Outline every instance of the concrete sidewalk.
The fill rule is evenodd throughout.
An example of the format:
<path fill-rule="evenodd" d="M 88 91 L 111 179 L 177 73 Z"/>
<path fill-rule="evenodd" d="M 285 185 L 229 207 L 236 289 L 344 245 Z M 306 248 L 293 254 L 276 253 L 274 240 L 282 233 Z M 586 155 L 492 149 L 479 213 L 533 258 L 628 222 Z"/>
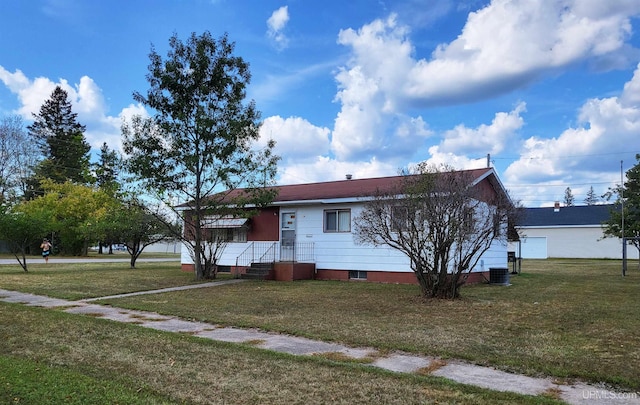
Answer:
<path fill-rule="evenodd" d="M 560 398 L 570 404 L 640 404 L 640 394 L 615 392 L 600 386 L 582 383 L 568 385 L 560 384 L 550 378 L 536 378 L 504 372 L 492 368 L 479 366 L 453 360 L 444 361 L 434 358 L 398 352 L 384 355 L 372 348 L 355 348 L 335 343 L 330 343 L 275 333 L 270 333 L 254 329 L 242 329 L 184 320 L 176 317 L 166 316 L 151 312 L 139 311 L 100 305 L 92 302 L 102 299 L 175 291 L 193 288 L 213 288 L 243 281 L 243 280 L 224 281 L 133 293 L 75 301 L 71 301 L 0 289 L 0 301 L 15 303 L 46 308 L 60 308 L 67 313 L 99 317 L 119 322 L 132 323 L 140 326 L 163 331 L 189 334 L 203 338 L 228 342 L 250 342 L 263 349 L 303 356 L 333 353 L 338 353 L 348 358 L 358 359 L 367 358 L 374 359 L 370 366 L 401 373 L 413 373 L 428 367 L 433 369 L 431 375 L 442 377 L 461 383 L 477 386 L 497 391 L 506 391 L 529 395 L 558 394 Z"/>
<path fill-rule="evenodd" d="M 130 263 L 130 257 L 88 257 L 72 258 L 51 256 L 50 258 L 49 265 L 54 265 L 58 263 L 99 263 L 97 262 L 106 263 Z M 141 257 L 136 260 L 136 262 L 180 262 L 180 257 L 172 258 L 149 258 Z M 19 265 L 18 261 L 14 258 L 9 259 L 0 259 L 0 265 Z M 27 264 L 40 264 L 44 263 L 44 259 L 37 257 L 27 257 Z"/>

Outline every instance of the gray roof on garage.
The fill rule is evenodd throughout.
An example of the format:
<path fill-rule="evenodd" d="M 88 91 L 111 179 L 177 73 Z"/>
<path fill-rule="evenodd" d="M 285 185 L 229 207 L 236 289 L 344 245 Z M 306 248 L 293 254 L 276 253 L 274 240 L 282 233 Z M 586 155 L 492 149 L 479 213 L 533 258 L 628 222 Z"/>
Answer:
<path fill-rule="evenodd" d="M 553 207 L 531 208 L 526 208 L 523 218 L 519 226 L 535 227 L 546 226 L 572 226 L 595 225 L 600 225 L 610 217 L 610 211 L 615 208 L 613 204 L 607 204 L 605 205 L 575 206 L 555 208 Z"/>

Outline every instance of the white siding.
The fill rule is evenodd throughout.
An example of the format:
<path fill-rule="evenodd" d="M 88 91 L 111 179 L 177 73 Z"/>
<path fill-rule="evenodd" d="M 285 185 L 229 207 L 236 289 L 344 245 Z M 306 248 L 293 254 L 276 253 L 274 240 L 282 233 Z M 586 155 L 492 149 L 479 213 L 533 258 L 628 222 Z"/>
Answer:
<path fill-rule="evenodd" d="M 301 243 L 313 242 L 316 268 L 324 270 L 355 270 L 370 271 L 411 272 L 410 263 L 408 257 L 397 250 L 384 246 L 377 247 L 358 245 L 354 242 L 353 231 L 353 219 L 362 212 L 363 203 L 347 203 L 343 204 L 326 204 L 318 206 L 289 206 L 281 208 L 281 212 L 296 212 L 296 242 Z M 323 218 L 325 209 L 351 209 L 352 232 L 323 232 Z M 507 245 L 497 240 L 477 264 L 473 271 L 487 271 L 492 267 L 507 267 Z M 229 243 L 221 260 L 221 265 L 236 265 L 236 259 L 252 242 L 246 243 Z M 182 263 L 192 264 L 193 262 L 186 249 L 182 251 Z"/>
<path fill-rule="evenodd" d="M 617 238 L 604 238 L 601 226 L 559 227 L 522 228 L 522 233 L 526 235 L 526 239 L 546 239 L 546 244 L 547 254 L 544 258 L 548 257 L 555 258 L 598 258 L 622 259 L 622 247 L 621 240 Z M 638 258 L 638 251 L 633 247 L 628 245 L 627 252 L 629 258 Z M 525 256 L 526 249 L 525 242 L 522 246 L 523 258 L 539 258 L 532 256 Z M 528 254 L 532 253 L 529 249 Z"/>

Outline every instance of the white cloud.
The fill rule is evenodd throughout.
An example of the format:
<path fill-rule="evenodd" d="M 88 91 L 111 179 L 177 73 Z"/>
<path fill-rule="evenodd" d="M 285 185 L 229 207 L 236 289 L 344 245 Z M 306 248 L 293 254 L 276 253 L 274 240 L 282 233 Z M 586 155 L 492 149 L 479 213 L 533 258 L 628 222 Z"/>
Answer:
<path fill-rule="evenodd" d="M 398 174 L 399 166 L 394 166 L 388 162 L 382 162 L 376 159 L 372 159 L 368 161 L 353 161 L 349 162 L 336 160 L 326 156 L 320 156 L 303 163 L 302 162 L 289 165 L 282 167 L 279 174 L 279 184 L 295 184 L 337 180 L 343 180 L 347 174 L 351 174 L 355 178 L 365 178 L 380 177 Z"/>
<path fill-rule="evenodd" d="M 288 6 L 283 6 L 274 11 L 267 21 L 267 28 L 268 26 L 267 35 L 273 41 L 277 49 L 282 50 L 288 46 L 289 39 L 283 32 L 289 20 Z"/>
<path fill-rule="evenodd" d="M 526 110 L 526 104 L 522 101 L 509 113 L 502 112 L 496 113 L 490 125 L 483 124 L 475 128 L 469 128 L 461 124 L 452 129 L 444 132 L 444 138 L 439 147 L 440 152 L 451 153 L 476 155 L 484 153 L 496 154 L 504 150 L 508 142 L 513 140 L 517 134 L 517 131 L 524 125 L 524 121 L 520 114 Z"/>
<path fill-rule="evenodd" d="M 483 167 L 486 167 L 486 159 L 474 159 L 464 155 L 460 155 L 450 152 L 444 152 L 440 150 L 439 146 L 433 146 L 429 148 L 429 158 L 425 160 L 426 163 L 438 166 L 445 165 L 450 166 L 457 170 L 475 169 Z"/>
<path fill-rule="evenodd" d="M 402 86 L 405 74 L 411 66 L 412 45 L 404 38 L 408 30 L 397 25 L 395 15 L 384 21 L 377 20 L 356 31 L 349 29 L 340 31 L 338 43 L 351 47 L 352 57 L 347 66 L 339 69 L 335 77 L 338 84 L 338 91 L 335 100 L 341 104 L 341 109 L 335 120 L 332 141 L 332 150 L 339 160 L 355 159 L 359 160 L 367 156 L 375 156 L 380 159 L 385 158 L 411 157 L 432 133 L 422 118 L 410 116 L 403 112 L 402 99 L 398 91 Z"/>
<path fill-rule="evenodd" d="M 295 162 L 301 160 L 305 160 L 310 157 L 325 156 L 329 154 L 329 129 L 315 126 L 303 118 L 297 117 L 290 117 L 285 119 L 279 116 L 273 116 L 264 120 L 260 131 L 260 144 L 264 145 L 271 139 L 276 141 L 275 152 L 285 160 L 289 162 Z"/>
<path fill-rule="evenodd" d="M 460 35 L 453 41 L 439 45 L 430 58 L 416 58 L 415 51 L 408 37 L 410 33 L 407 27 L 399 25 L 394 14 L 385 20 L 376 20 L 358 30 L 348 29 L 340 31 L 338 42 L 351 48 L 353 54 L 350 69 L 359 68 L 364 82 L 370 81 L 376 85 L 385 110 L 393 110 L 398 104 L 441 105 L 485 99 L 528 85 L 546 73 L 562 71 L 573 64 L 583 61 L 591 61 L 605 66 L 602 59 L 617 60 L 629 60 L 629 48 L 625 41 L 631 34 L 631 18 L 640 14 L 640 3 L 622 0 L 602 2 L 586 2 L 579 0 L 540 1 L 520 0 L 495 0 L 483 8 L 470 14 Z"/>
<path fill-rule="evenodd" d="M 504 178 L 506 183 L 517 184 L 527 184 L 561 180 L 568 184 L 577 179 L 589 179 L 593 182 L 603 181 L 613 185 L 619 177 L 620 152 L 635 152 L 640 128 L 640 107 L 637 103 L 637 92 L 640 87 L 640 65 L 631 80 L 626 83 L 620 97 L 594 98 L 586 101 L 581 108 L 578 117 L 578 125 L 565 130 L 557 137 L 546 139 L 534 136 L 523 141 L 520 152 L 521 157 L 506 169 Z M 609 156 L 609 152 L 616 153 Z"/>
<path fill-rule="evenodd" d="M 619 52 L 624 48 L 624 40 L 630 36 L 631 29 L 630 18 L 640 13 L 640 3 L 628 1 L 586 2 L 577 0 L 544 1 L 514 0 L 494 0 L 486 7 L 470 14 L 462 33 L 452 42 L 440 45 L 434 52 L 431 60 L 421 60 L 416 63 L 411 72 L 405 89 L 407 96 L 423 103 L 438 104 L 483 99 L 526 85 L 548 71 L 565 68 L 574 63 Z"/>

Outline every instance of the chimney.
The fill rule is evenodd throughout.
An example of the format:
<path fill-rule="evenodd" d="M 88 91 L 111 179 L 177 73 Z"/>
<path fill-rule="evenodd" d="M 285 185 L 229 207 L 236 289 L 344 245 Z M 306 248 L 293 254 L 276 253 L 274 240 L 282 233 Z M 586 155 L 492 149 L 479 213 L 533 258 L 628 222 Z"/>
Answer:
<path fill-rule="evenodd" d="M 351 180 L 352 179 L 352 175 L 350 174 L 346 174 L 346 178 L 347 180 Z"/>
<path fill-rule="evenodd" d="M 554 204 L 554 212 L 559 212 L 560 210 L 560 203 L 561 202 L 557 201 Z"/>

